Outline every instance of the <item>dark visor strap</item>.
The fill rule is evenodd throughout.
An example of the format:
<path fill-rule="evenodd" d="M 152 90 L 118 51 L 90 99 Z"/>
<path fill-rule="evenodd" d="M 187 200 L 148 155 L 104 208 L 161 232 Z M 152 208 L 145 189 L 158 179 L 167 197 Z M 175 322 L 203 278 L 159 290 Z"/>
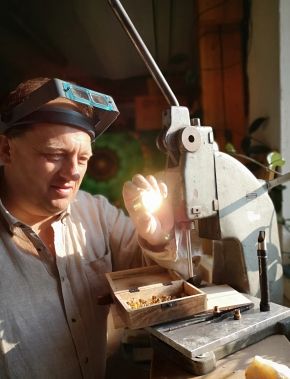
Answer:
<path fill-rule="evenodd" d="M 16 126 L 40 123 L 48 123 L 69 125 L 83 130 L 87 132 L 93 140 L 95 137 L 95 128 L 92 120 L 84 115 L 76 111 L 69 109 L 62 108 L 58 107 L 44 106 L 22 119 L 12 124 L 10 124 L 6 130 L 12 128 Z"/>

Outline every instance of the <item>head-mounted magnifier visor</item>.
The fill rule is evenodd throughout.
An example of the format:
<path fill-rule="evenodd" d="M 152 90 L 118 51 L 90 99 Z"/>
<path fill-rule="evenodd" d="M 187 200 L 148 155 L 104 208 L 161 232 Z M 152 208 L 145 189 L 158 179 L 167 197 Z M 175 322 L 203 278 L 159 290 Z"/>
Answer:
<path fill-rule="evenodd" d="M 14 126 L 26 125 L 36 123 L 57 123 L 70 125 L 84 130 L 90 134 L 93 140 L 101 135 L 115 120 L 118 116 L 119 112 L 112 97 L 59 79 L 52 79 L 36 90 L 28 95 L 22 102 L 1 116 L 0 127 L 2 134 Z M 90 117 L 85 116 L 83 113 L 58 106 L 49 106 L 45 104 L 58 98 L 64 98 L 76 103 L 85 105 L 91 108 L 91 113 Z"/>

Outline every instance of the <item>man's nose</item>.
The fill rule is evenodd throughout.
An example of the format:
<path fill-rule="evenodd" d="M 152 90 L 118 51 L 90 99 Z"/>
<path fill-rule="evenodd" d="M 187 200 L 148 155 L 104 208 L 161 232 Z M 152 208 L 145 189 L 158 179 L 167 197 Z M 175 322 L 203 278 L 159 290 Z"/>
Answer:
<path fill-rule="evenodd" d="M 73 181 L 76 181 L 80 179 L 80 175 L 78 171 L 74 171 L 73 173 L 72 171 L 71 178 Z"/>
<path fill-rule="evenodd" d="M 80 179 L 79 167 L 78 162 L 74 160 L 69 160 L 66 165 L 65 164 L 62 170 L 62 176 L 70 180 L 76 181 Z"/>

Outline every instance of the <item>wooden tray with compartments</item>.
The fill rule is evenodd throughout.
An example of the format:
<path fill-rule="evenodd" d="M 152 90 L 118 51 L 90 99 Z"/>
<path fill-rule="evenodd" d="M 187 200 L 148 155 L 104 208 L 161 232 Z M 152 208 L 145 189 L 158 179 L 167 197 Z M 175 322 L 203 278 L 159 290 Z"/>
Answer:
<path fill-rule="evenodd" d="M 114 272 L 106 274 L 116 306 L 115 318 L 120 317 L 124 326 L 133 329 L 141 328 L 190 316 L 204 311 L 207 307 L 207 295 L 202 291 L 184 280 L 180 275 L 173 271 L 155 265 L 145 267 Z M 118 327 L 119 322 L 115 322 L 115 326 Z"/>

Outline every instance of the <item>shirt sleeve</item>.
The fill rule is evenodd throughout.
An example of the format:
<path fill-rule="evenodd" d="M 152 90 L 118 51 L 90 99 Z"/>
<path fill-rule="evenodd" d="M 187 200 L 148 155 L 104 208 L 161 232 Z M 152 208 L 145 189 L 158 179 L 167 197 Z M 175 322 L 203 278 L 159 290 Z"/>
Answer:
<path fill-rule="evenodd" d="M 144 241 L 140 240 L 139 243 L 142 248 L 145 259 L 147 263 L 150 261 L 163 267 L 167 269 L 173 270 L 177 272 L 186 280 L 190 275 L 188 271 L 187 253 L 184 246 L 180 245 L 180 233 L 176 232 L 175 238 L 171 240 L 164 246 L 162 250 L 158 251 L 153 251 L 148 247 Z"/>
<path fill-rule="evenodd" d="M 172 269 L 176 271 L 186 278 L 188 275 L 188 271 L 186 257 L 186 253 L 180 247 L 180 240 L 177 233 L 174 238 L 159 250 L 155 250 L 139 238 L 133 223 L 123 210 L 118 208 L 113 205 L 102 195 L 97 195 L 93 196 L 80 190 L 78 196 L 81 200 L 78 206 L 78 215 L 82 215 L 82 222 L 86 222 L 87 231 L 94 235 L 94 243 L 99 243 L 103 240 L 109 251 L 112 271 L 118 271 L 148 265 L 157 264 L 168 269 Z M 97 233 L 102 233 L 102 237 L 96 238 Z"/>
<path fill-rule="evenodd" d="M 112 205 L 104 198 L 104 211 L 106 215 L 109 231 L 109 240 L 112 257 L 112 264 L 113 270 L 120 270 L 147 265 L 157 264 L 166 268 L 172 269 L 177 268 L 180 270 L 178 262 L 176 243 L 174 238 L 170 241 L 159 251 L 154 251 L 143 241 L 138 236 L 134 226 L 130 218 L 121 210 Z"/>

